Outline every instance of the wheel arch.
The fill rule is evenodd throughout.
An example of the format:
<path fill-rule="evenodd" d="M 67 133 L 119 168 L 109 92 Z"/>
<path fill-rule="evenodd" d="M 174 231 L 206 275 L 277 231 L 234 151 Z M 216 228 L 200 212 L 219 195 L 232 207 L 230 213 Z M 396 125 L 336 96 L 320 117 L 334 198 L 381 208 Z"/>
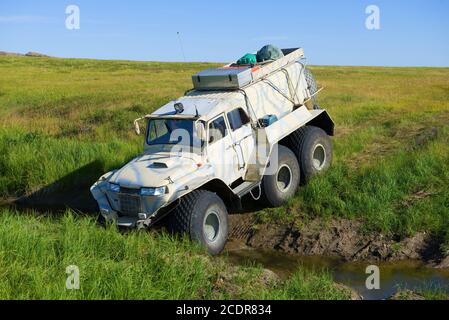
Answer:
<path fill-rule="evenodd" d="M 278 142 L 281 145 L 283 145 L 293 150 L 292 139 L 292 135 L 294 135 L 296 131 L 305 126 L 314 126 L 320 128 L 325 131 L 328 136 L 334 136 L 335 125 L 334 122 L 326 110 L 322 110 L 319 114 L 304 124 L 299 128 L 283 138 Z"/>
<path fill-rule="evenodd" d="M 329 136 L 334 136 L 334 129 L 335 125 L 334 122 L 330 116 L 327 111 L 324 110 L 324 111 L 305 124 L 305 125 L 318 127 L 325 131 Z"/>
<path fill-rule="evenodd" d="M 225 184 L 222 180 L 216 178 L 211 180 L 210 180 L 205 183 L 202 185 L 197 187 L 197 189 L 205 190 L 216 193 L 223 201 L 226 205 L 226 206 L 230 206 L 232 204 L 232 200 L 236 197 L 232 191 L 229 186 Z"/>

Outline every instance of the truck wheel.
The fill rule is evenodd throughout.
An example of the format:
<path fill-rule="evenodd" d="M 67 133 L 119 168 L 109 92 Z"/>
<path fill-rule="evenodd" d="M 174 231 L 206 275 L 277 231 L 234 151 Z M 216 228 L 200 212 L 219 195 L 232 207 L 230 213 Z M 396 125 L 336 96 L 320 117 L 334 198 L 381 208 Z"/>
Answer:
<path fill-rule="evenodd" d="M 268 205 L 275 207 L 280 206 L 288 201 L 288 199 L 295 194 L 299 185 L 300 177 L 300 169 L 295 154 L 288 148 L 278 144 L 278 158 L 276 172 L 273 174 L 265 175 L 262 182 L 262 187 L 264 198 Z M 270 161 L 269 166 L 276 165 Z"/>
<path fill-rule="evenodd" d="M 329 168 L 332 162 L 333 154 L 332 142 L 329 136 L 320 128 L 312 126 L 305 126 L 292 133 L 293 149 L 299 161 L 302 181 L 306 182 L 315 175 L 323 172 Z"/>
<path fill-rule="evenodd" d="M 203 246 L 207 248 L 208 253 L 212 255 L 217 255 L 222 251 L 226 243 L 228 235 L 228 215 L 227 210 L 222 200 L 214 193 L 204 190 L 195 190 L 182 198 L 181 202 L 175 210 L 169 216 L 169 228 L 178 233 L 187 233 L 192 241 L 199 241 Z"/>
<path fill-rule="evenodd" d="M 305 79 L 306 79 L 307 86 L 311 95 L 316 93 L 318 91 L 318 87 L 314 77 L 310 69 L 306 68 L 304 70 Z M 317 96 L 313 96 L 312 99 L 314 105 L 314 109 L 321 109 L 317 102 Z"/>

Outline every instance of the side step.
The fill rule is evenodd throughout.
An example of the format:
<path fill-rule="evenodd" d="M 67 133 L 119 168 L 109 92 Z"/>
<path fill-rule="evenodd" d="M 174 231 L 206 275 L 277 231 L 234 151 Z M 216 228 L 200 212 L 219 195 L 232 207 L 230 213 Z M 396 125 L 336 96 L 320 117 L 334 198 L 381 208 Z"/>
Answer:
<path fill-rule="evenodd" d="M 235 194 L 240 198 L 249 193 L 254 188 L 259 186 L 261 182 L 260 181 L 258 182 L 246 181 L 244 182 L 232 190 L 234 194 Z"/>

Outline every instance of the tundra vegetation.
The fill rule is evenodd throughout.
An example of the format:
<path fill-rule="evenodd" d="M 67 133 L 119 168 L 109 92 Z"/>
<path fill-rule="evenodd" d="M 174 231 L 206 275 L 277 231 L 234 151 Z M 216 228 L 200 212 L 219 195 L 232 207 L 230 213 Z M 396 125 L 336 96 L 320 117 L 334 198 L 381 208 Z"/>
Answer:
<path fill-rule="evenodd" d="M 274 223 L 289 221 L 305 227 L 311 218 L 335 219 L 344 218 L 363 220 L 367 232 L 381 232 L 401 238 L 425 231 L 438 239 L 443 253 L 449 249 L 449 68 L 406 68 L 328 67 L 311 67 L 318 82 L 326 88 L 320 96 L 320 104 L 329 111 L 337 125 L 334 164 L 327 174 L 313 179 L 285 207 L 263 210 L 257 214 L 261 220 Z M 215 64 L 110 61 L 2 56 L 0 63 L 0 196 L 4 202 L 20 198 L 48 204 L 79 204 L 75 208 L 90 207 L 89 187 L 102 173 L 122 165 L 142 150 L 142 137 L 136 137 L 132 130 L 132 120 L 155 109 L 191 88 L 190 75 Z M 254 265 L 234 267 L 224 257 L 210 258 L 199 248 L 184 239 L 175 239 L 161 231 L 120 233 L 112 227 L 100 228 L 93 217 L 73 209 L 66 209 L 57 214 L 30 210 L 24 211 L 4 207 L 0 212 L 0 298 L 30 298 L 37 299 L 98 298 L 189 299 L 200 298 L 348 299 L 351 293 L 334 284 L 330 275 L 324 271 L 309 272 L 301 269 L 289 279 L 266 281 L 262 267 Z M 65 267 L 72 264 L 80 266 L 81 290 L 65 290 Z"/>

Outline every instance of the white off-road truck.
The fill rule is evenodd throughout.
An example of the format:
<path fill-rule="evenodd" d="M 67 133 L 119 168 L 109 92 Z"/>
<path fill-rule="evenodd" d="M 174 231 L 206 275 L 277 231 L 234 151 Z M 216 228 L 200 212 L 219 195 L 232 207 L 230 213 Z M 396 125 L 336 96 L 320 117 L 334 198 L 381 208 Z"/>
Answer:
<path fill-rule="evenodd" d="M 150 227 L 159 220 L 167 216 L 169 227 L 178 232 L 187 233 L 192 240 L 198 241 L 205 246 L 210 254 L 218 254 L 223 250 L 228 234 L 228 210 L 241 207 L 243 196 L 251 196 L 256 200 L 264 201 L 268 206 L 280 206 L 293 196 L 301 182 L 306 182 L 310 177 L 327 169 L 332 163 L 332 145 L 330 137 L 334 134 L 334 124 L 328 113 L 317 105 L 316 96 L 319 90 L 311 73 L 304 65 L 304 51 L 300 48 L 282 50 L 284 56 L 274 61 L 248 65 L 229 64 L 220 68 L 205 70 L 192 76 L 194 88 L 182 97 L 163 106 L 153 113 L 135 120 L 136 133 L 140 133 L 139 121 L 147 121 L 143 153 L 121 168 L 104 174 L 91 188 L 91 193 L 98 203 L 101 218 L 125 227 Z"/>

